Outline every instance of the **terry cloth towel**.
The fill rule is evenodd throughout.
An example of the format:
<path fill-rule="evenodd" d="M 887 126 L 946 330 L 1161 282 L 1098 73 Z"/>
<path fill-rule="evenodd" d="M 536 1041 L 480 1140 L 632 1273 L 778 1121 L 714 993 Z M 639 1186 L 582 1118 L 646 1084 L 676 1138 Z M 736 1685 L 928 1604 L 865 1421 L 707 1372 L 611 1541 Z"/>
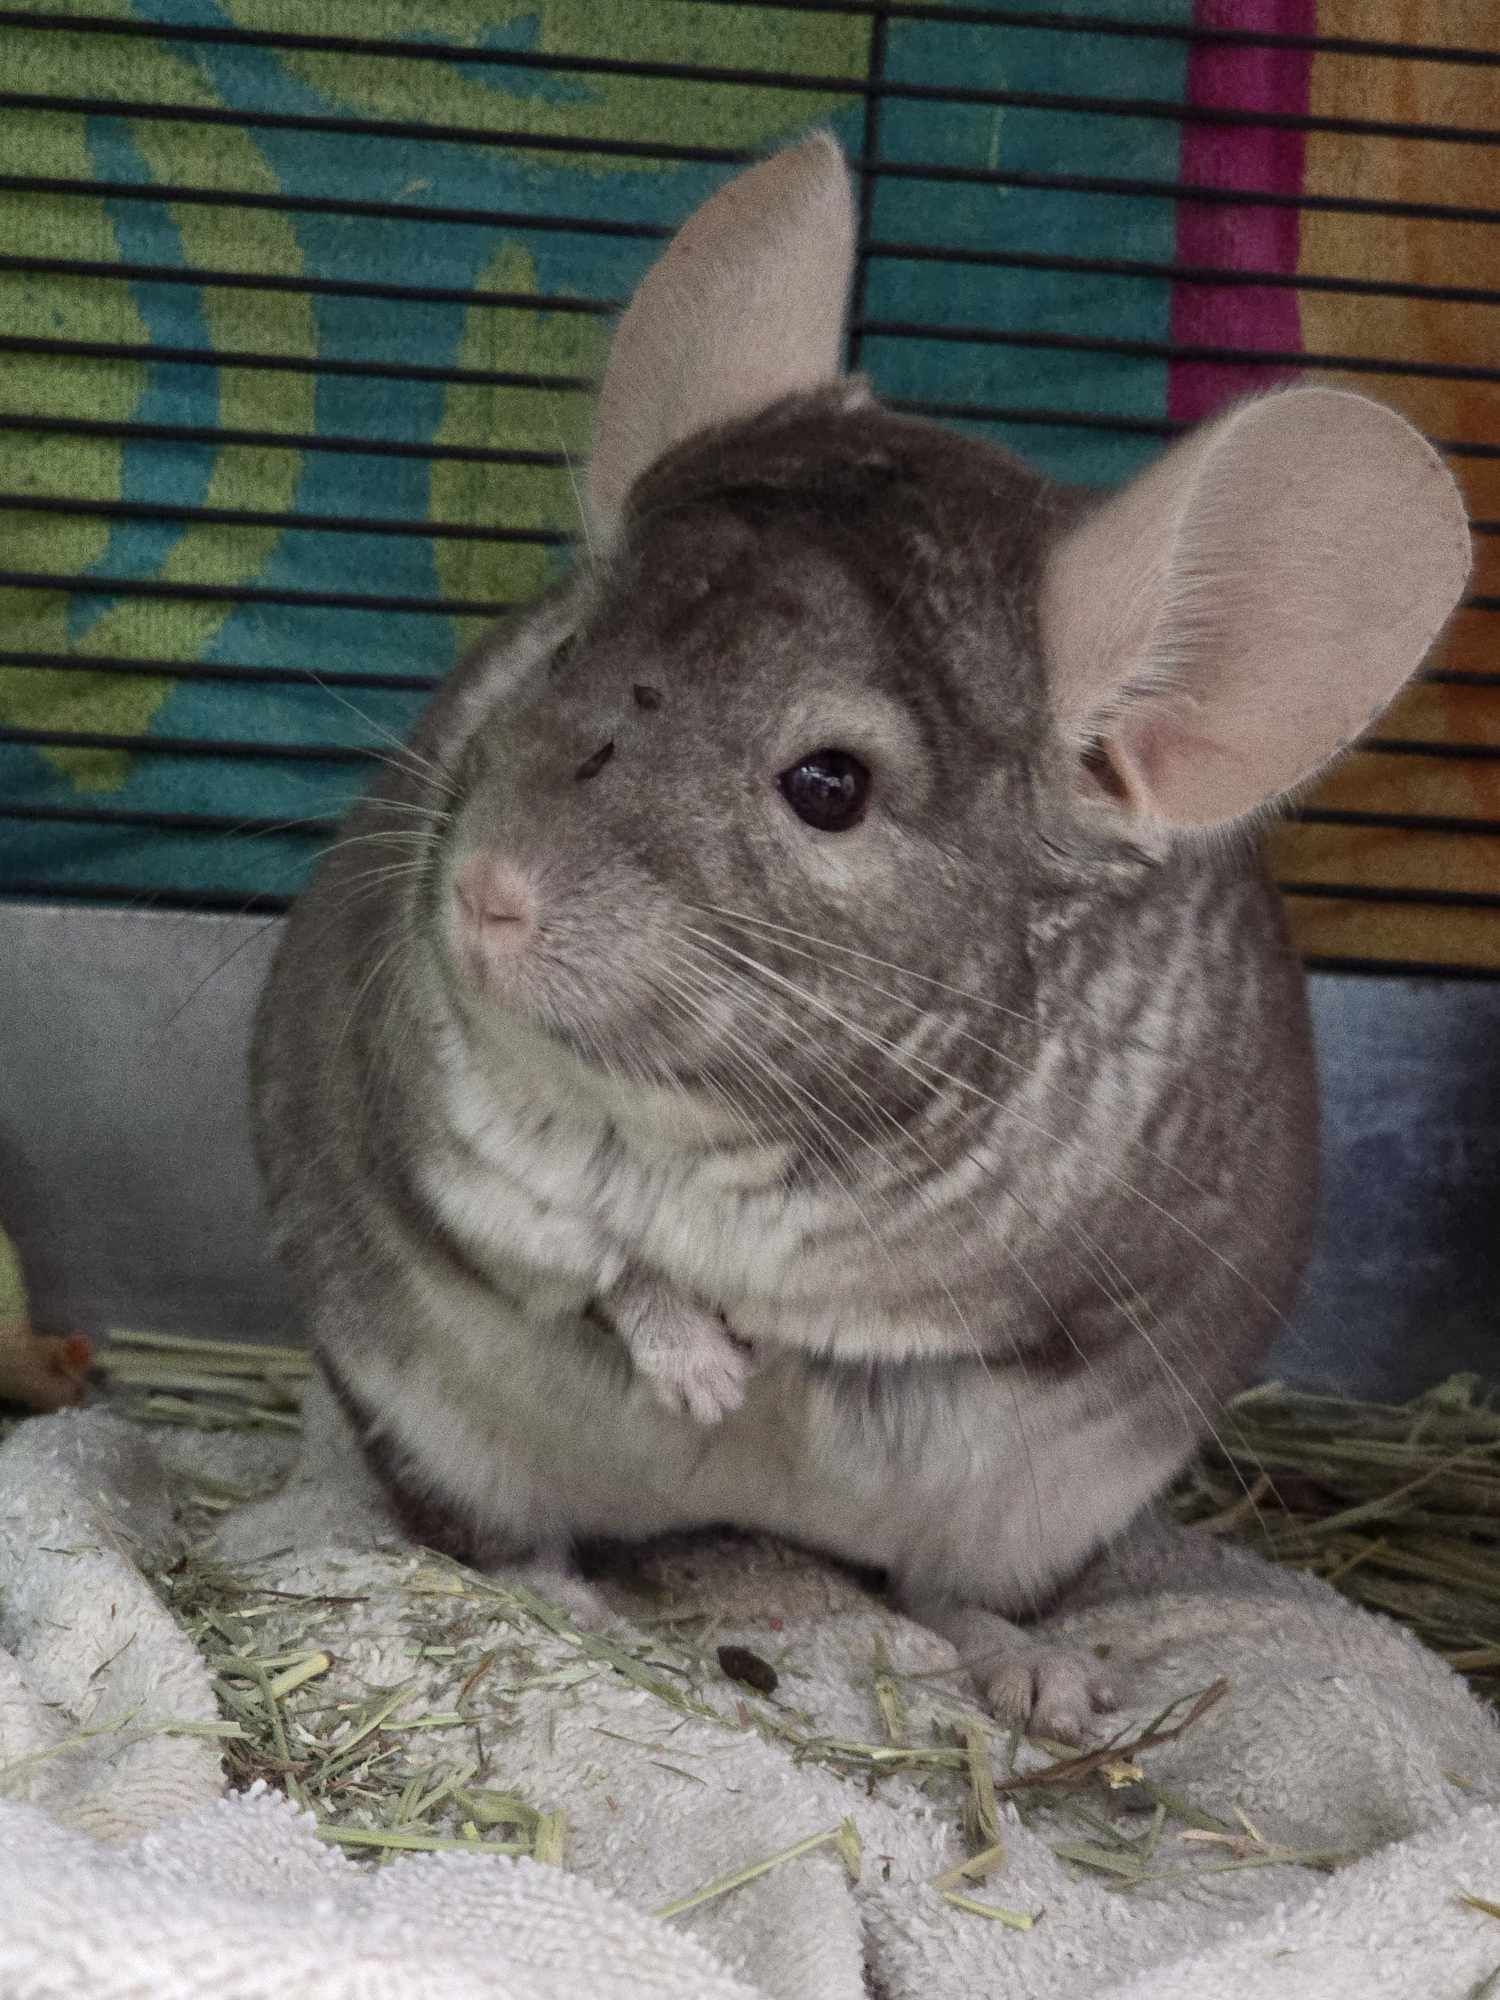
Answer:
<path fill-rule="evenodd" d="M 323 1397 L 312 1394 L 304 1449 L 236 1434 L 149 1433 L 99 1410 L 27 1421 L 0 1448 L 0 1987 L 5 2000 L 270 2000 L 448 2000 L 470 1995 L 621 2000 L 990 2000 L 1463 2000 L 1500 1965 L 1500 1921 L 1459 1899 L 1500 1894 L 1500 1731 L 1463 1684 L 1398 1626 L 1351 1607 L 1323 1586 L 1198 1535 L 1138 1544 L 1057 1631 L 1109 1653 L 1129 1691 L 1132 1735 L 1171 1703 L 1227 1674 L 1230 1690 L 1182 1735 L 1052 1804 L 1007 1787 L 1006 1738 L 979 1726 L 943 1643 L 887 1611 L 835 1567 L 762 1541 L 687 1542 L 642 1558 L 601 1585 L 625 1620 L 592 1637 L 505 1578 L 483 1579 L 393 1539 Z M 339 1744 L 383 1690 L 386 1720 L 348 1751 L 344 1823 L 360 1820 L 359 1787 L 458 1778 L 465 1804 L 409 1822 L 459 1839 L 478 1786 L 566 1816 L 565 1865 L 458 1851 L 357 1860 L 322 1838 L 313 1817 L 259 1783 L 225 1795 L 214 1685 L 238 1659 L 302 1657 L 324 1646 L 329 1668 L 285 1702 L 294 1763 L 309 1741 Z M 175 1507 L 211 1483 L 277 1489 L 223 1516 L 211 1576 L 235 1578 L 232 1612 L 194 1623 Z M 988 1838 L 963 1815 L 984 1804 L 974 1759 L 1000 1784 L 1001 1865 L 950 1901 L 932 1884 Z M 848 1820 L 863 1850 L 857 1881 L 833 1839 L 675 1917 L 650 1913 Z M 715 1656 L 731 1643 L 775 1665 L 774 1692 L 729 1681 Z M 1139 1884 L 1123 1889 L 1099 1857 L 1125 1853 L 1121 1838 L 1155 1843 Z M 1027 1746 L 1020 1770 L 1050 1761 Z"/>

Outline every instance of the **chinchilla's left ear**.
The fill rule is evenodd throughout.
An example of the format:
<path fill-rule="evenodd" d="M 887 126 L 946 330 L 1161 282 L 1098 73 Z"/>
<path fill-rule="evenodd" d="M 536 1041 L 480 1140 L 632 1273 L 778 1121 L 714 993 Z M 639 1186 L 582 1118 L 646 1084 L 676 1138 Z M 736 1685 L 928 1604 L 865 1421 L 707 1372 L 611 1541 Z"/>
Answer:
<path fill-rule="evenodd" d="M 588 506 L 598 542 L 613 540 L 629 490 L 638 476 L 668 448 L 700 429 L 755 413 L 784 396 L 835 380 L 840 372 L 846 308 L 854 255 L 854 210 L 847 168 L 833 139 L 820 134 L 736 176 L 690 217 L 640 284 L 615 333 L 600 398 L 588 475 Z"/>
<path fill-rule="evenodd" d="M 1093 772 L 1124 811 L 1164 829 L 1205 830 L 1245 818 L 1306 782 L 1375 720 L 1418 666 L 1460 597 L 1471 562 L 1463 499 L 1438 453 L 1394 410 L 1347 392 L 1309 386 L 1247 401 L 1188 435 L 1150 469 L 1075 525 L 1049 553 L 1041 620 L 1058 722 L 1085 755 L 1079 773 Z"/>

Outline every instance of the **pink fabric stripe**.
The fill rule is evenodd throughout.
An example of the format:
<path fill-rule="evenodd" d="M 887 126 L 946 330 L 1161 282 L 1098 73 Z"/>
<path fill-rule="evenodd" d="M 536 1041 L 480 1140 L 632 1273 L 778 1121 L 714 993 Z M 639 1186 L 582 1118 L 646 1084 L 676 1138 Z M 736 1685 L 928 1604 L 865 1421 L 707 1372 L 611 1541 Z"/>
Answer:
<path fill-rule="evenodd" d="M 1297 351 L 1302 347 L 1297 293 L 1266 288 L 1173 283 L 1170 333 L 1174 342 Z M 1311 57 L 1304 51 L 1195 43 L 1188 59 L 1187 98 L 1191 105 L 1304 113 L 1308 110 Z M 1181 264 L 1296 272 L 1299 246 L 1299 211 L 1182 202 L 1178 208 L 1176 255 Z M 1301 190 L 1306 136 L 1297 131 L 1191 123 L 1184 125 L 1180 177 L 1186 183 L 1293 193 Z M 1230 400 L 1283 378 L 1286 370 L 1174 360 L 1168 368 L 1168 415 L 1193 422 Z M 1317 0 L 1194 0 L 1196 24 L 1309 35 L 1317 28 Z"/>

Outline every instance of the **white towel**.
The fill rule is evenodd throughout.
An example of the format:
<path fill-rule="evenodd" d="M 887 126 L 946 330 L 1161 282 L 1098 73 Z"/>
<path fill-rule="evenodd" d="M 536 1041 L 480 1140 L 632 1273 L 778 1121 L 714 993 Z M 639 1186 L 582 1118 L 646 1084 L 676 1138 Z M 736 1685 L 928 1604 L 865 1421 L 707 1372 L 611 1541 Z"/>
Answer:
<path fill-rule="evenodd" d="M 213 1737 L 194 1733 L 217 1715 L 209 1669 L 143 1578 L 167 1561 L 174 1532 L 165 1461 L 241 1482 L 256 1464 L 257 1442 L 189 1433 L 154 1439 L 103 1412 L 29 1421 L 0 1452 L 0 2000 L 271 2000 L 459 2000 L 467 1995 L 728 2000 L 1190 2000 L 1461 2000 L 1500 1964 L 1500 1922 L 1460 1902 L 1463 1892 L 1500 1900 L 1500 1731 L 1459 1680 L 1396 1626 L 1353 1609 L 1323 1587 L 1195 1537 L 1192 1561 L 1133 1558 L 1066 1628 L 1079 1643 L 1109 1646 L 1139 1722 L 1225 1673 L 1231 1693 L 1193 1729 L 1145 1759 L 1153 1781 L 1221 1815 L 1237 1807 L 1267 1847 L 1364 1856 L 1330 1873 L 1303 1866 L 1227 1867 L 1224 1843 L 1164 1840 L 1149 1883 L 1123 1893 L 1054 1854 L 1060 1827 L 1002 1806 L 1007 1859 L 972 1897 L 1035 1919 L 1025 1931 L 949 1906 L 931 1880 L 964 1856 L 956 1807 L 964 1780 L 896 1774 L 872 1789 L 736 1720 L 741 1691 L 728 1681 L 702 1687 L 709 1716 L 684 1711 L 537 1625 L 475 1728 L 405 1738 L 412 1767 L 485 1754 L 483 1781 L 567 1812 L 567 1866 L 450 1853 L 401 1857 L 374 1869 L 324 1845 L 308 1817 L 262 1787 L 225 1798 Z M 453 1705 L 452 1660 L 430 1646 L 434 1621 L 489 1618 L 484 1596 L 411 1596 L 414 1579 L 445 1586 L 430 1560 L 396 1543 L 315 1412 L 308 1460 L 278 1497 L 237 1510 L 220 1538 L 228 1560 L 285 1593 L 257 1626 L 268 1651 L 316 1639 L 337 1653 L 328 1699 L 412 1680 L 411 1715 Z M 642 1572 L 675 1606 L 713 1611 L 715 1643 L 734 1639 L 779 1662 L 776 1714 L 803 1737 L 879 1740 L 872 1668 L 883 1657 L 900 1677 L 954 1666 L 943 1644 L 878 1606 L 834 1568 L 761 1541 L 669 1548 Z M 864 1847 L 858 1882 L 826 1846 L 672 1920 L 649 1911 L 849 1817 Z M 963 1715 L 957 1680 L 903 1680 L 916 1742 L 934 1717 Z M 640 1586 L 625 1582 L 618 1602 L 641 1610 Z"/>

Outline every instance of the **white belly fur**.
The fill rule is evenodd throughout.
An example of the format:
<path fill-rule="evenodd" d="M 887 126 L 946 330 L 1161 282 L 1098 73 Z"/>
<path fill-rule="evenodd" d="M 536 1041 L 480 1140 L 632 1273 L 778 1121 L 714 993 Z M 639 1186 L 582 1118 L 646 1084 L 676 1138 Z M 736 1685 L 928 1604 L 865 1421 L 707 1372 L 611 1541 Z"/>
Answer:
<path fill-rule="evenodd" d="M 812 1365 L 797 1348 L 790 1301 L 815 1262 L 820 1205 L 768 1189 L 764 1155 L 687 1160 L 669 1133 L 646 1132 L 631 1162 L 583 1213 L 568 1198 L 586 1179 L 598 1118 L 584 1114 L 542 1141 L 479 1081 L 456 1049 L 446 1095 L 455 1126 L 473 1148 L 467 1167 L 433 1159 L 424 1175 L 431 1197 L 479 1261 L 504 1265 L 529 1303 L 524 1316 L 450 1271 L 414 1274 L 411 1309 L 430 1330 L 417 1363 L 399 1372 L 373 1350 L 349 1370 L 348 1385 L 438 1488 L 478 1521 L 552 1548 L 590 1535 L 635 1539 L 678 1528 L 723 1523 L 778 1532 L 885 1569 L 912 1583 L 1019 1610 L 1068 1574 L 1153 1495 L 1187 1448 L 1143 1441 L 1138 1414 L 1088 1415 L 1084 1380 L 1031 1381 L 1022 1370 L 940 1359 L 890 1374 L 872 1403 L 865 1363 L 841 1370 Z M 622 1243 L 699 1296 L 742 1303 L 755 1326 L 759 1364 L 742 1407 L 712 1429 L 666 1411 L 575 1312 L 619 1273 Z M 847 1300 L 847 1329 L 865 1353 L 901 1354 L 901 1326 L 869 1324 L 854 1268 L 814 1287 L 827 1303 Z M 547 1196 L 547 1213 L 529 1213 L 537 1193 Z M 774 1339 L 783 1314 L 788 1346 Z"/>
<path fill-rule="evenodd" d="M 962 1392 L 955 1397 L 942 1360 L 902 1373 L 900 1424 L 893 1430 L 864 1420 L 862 1379 L 812 1367 L 796 1353 L 768 1357 L 740 1409 L 710 1429 L 661 1409 L 644 1384 L 590 1366 L 588 1331 L 491 1323 L 481 1330 L 468 1314 L 467 1335 L 445 1349 L 445 1365 L 397 1377 L 377 1362 L 352 1373 L 349 1385 L 366 1405 L 385 1413 L 382 1427 L 475 1520 L 550 1549 L 590 1536 L 637 1540 L 674 1529 L 723 1523 L 775 1532 L 890 1571 L 905 1582 L 1020 1611 L 1074 1570 L 1156 1492 L 1181 1454 L 1145 1446 L 1128 1414 L 1087 1419 L 1077 1384 L 1029 1384 L 1017 1373 L 964 1368 Z"/>

